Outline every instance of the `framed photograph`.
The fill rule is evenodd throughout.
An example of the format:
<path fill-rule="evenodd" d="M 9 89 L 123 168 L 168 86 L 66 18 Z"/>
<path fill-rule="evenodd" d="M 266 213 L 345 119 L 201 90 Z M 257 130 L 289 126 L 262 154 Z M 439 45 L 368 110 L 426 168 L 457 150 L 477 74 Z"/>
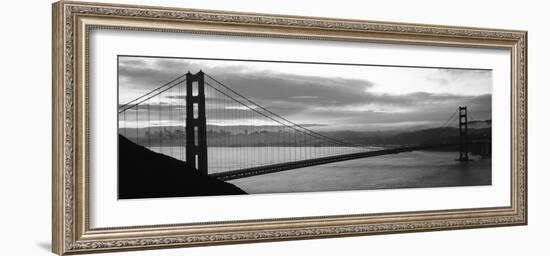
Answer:
<path fill-rule="evenodd" d="M 53 4 L 53 252 L 61 254 L 208 245 L 503 226 L 527 224 L 527 31 L 522 31 L 261 14 L 61 1 Z"/>

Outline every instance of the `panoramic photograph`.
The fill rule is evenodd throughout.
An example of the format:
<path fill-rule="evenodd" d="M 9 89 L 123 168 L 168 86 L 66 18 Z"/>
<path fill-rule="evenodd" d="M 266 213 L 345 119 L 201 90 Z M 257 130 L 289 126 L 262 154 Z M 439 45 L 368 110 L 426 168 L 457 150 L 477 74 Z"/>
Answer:
<path fill-rule="evenodd" d="M 487 69 L 377 65 L 373 64 L 297 62 L 250 60 L 134 56 L 120 55 L 118 61 L 118 199 L 281 193 L 472 186 L 491 185 L 492 70 Z"/>

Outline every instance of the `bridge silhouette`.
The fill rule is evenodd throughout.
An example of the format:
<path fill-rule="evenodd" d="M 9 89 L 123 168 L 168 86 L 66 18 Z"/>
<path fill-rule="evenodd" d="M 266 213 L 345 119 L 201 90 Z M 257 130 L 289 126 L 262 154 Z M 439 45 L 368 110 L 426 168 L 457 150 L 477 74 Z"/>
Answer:
<path fill-rule="evenodd" d="M 468 119 L 472 114 L 465 106 L 461 106 L 438 128 L 446 128 L 458 120 L 458 139 L 444 142 L 381 148 L 333 137 L 327 134 L 315 131 L 307 125 L 299 124 L 284 117 L 250 99 L 213 77 L 201 71 L 194 74 L 189 72 L 119 106 L 118 110 L 119 120 L 125 125 L 119 128 L 119 133 L 143 147 L 168 155 L 183 161 L 190 167 L 203 174 L 222 180 L 228 180 L 349 160 L 407 152 L 440 148 L 456 148 L 458 152 L 457 160 L 465 162 L 470 160 L 469 153 L 474 152 L 485 156 L 490 155 L 491 147 L 489 138 L 469 138 Z"/>

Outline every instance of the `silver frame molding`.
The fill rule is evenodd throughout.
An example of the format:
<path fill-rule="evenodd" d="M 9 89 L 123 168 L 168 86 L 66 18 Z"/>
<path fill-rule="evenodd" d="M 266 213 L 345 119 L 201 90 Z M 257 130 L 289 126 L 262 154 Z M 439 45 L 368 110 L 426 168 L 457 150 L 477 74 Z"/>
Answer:
<path fill-rule="evenodd" d="M 200 10 L 60 1 L 53 4 L 53 49 L 52 70 L 53 118 L 52 165 L 53 229 L 52 250 L 60 255 L 77 253 L 208 245 L 365 235 L 519 225 L 527 225 L 527 31 L 520 31 L 353 20 Z M 298 38 L 314 40 L 336 40 L 349 41 L 507 49 L 511 51 L 511 185 L 511 206 L 486 208 L 330 216 L 310 216 L 298 218 L 271 219 L 132 227 L 119 227 L 104 229 L 90 229 L 87 185 L 88 179 L 88 46 L 89 32 L 94 29 L 138 30 L 145 31 L 202 33 L 274 38 Z"/>

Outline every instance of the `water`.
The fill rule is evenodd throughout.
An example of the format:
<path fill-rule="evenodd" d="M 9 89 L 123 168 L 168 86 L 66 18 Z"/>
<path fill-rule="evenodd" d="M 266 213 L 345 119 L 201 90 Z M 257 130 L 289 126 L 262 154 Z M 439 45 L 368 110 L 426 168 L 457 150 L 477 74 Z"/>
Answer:
<path fill-rule="evenodd" d="M 372 189 L 435 187 L 483 185 L 491 185 L 491 160 L 487 158 L 474 157 L 470 162 L 456 162 L 457 153 L 451 152 L 426 152 L 419 151 L 366 158 L 328 164 L 298 169 L 290 171 L 268 174 L 229 181 L 249 193 L 309 192 L 320 191 L 361 190 Z"/>
<path fill-rule="evenodd" d="M 236 185 L 248 193 L 268 193 L 357 190 L 400 188 L 491 185 L 491 159 L 471 155 L 472 161 L 466 162 L 455 161 L 458 156 L 458 152 L 444 152 L 416 151 L 397 154 L 372 157 L 340 162 L 261 175 L 227 181 Z M 298 159 L 308 153 L 323 155 L 329 155 L 339 152 L 352 153 L 358 150 L 353 148 L 332 148 L 314 147 L 306 148 L 278 147 L 244 147 L 240 148 L 224 147 L 213 147 L 208 149 L 209 173 L 213 173 L 240 168 L 244 165 L 254 166 L 272 163 L 278 163 Z M 184 159 L 184 149 L 176 147 L 155 148 L 150 149 L 180 159 Z"/>
<path fill-rule="evenodd" d="M 267 165 L 307 159 L 306 156 L 313 156 L 313 158 L 352 153 L 365 151 L 365 148 L 361 149 L 350 147 L 208 147 L 208 173 L 215 173 Z M 165 154 L 180 160 L 185 161 L 185 147 L 150 147 L 149 149 L 159 153 Z M 366 150 L 375 150 L 380 148 L 372 147 Z"/>

